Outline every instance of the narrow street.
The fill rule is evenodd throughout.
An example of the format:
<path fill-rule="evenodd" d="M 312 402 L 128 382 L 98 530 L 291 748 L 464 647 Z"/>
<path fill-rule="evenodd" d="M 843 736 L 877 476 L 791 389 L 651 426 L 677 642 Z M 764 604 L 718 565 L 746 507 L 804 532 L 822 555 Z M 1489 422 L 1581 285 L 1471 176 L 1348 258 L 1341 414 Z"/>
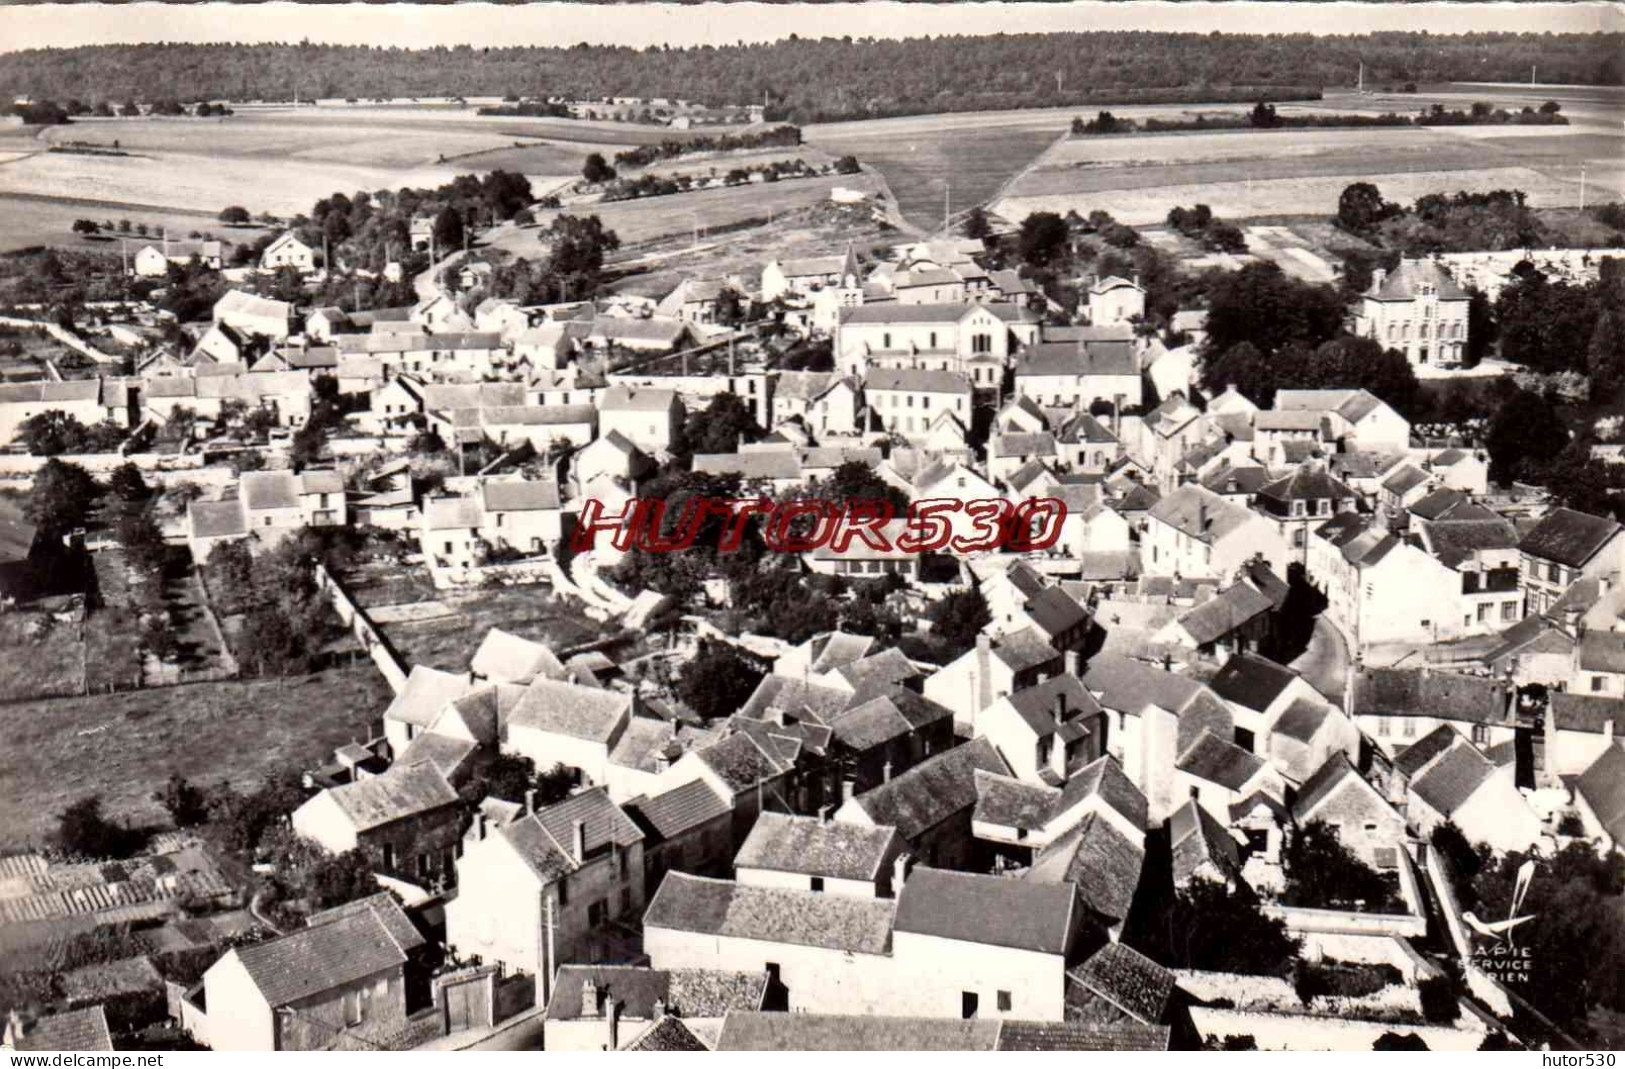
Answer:
<path fill-rule="evenodd" d="M 1350 654 L 1341 632 L 1322 615 L 1313 618 L 1313 629 L 1307 648 L 1289 664 L 1330 700 L 1341 703 L 1345 694 Z"/>

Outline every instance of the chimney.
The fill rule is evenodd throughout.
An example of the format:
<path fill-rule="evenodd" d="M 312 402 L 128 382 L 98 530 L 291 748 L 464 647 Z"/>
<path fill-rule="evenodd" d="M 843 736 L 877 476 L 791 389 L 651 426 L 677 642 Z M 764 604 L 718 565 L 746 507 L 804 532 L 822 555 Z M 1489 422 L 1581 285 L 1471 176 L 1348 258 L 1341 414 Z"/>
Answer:
<path fill-rule="evenodd" d="M 843 803 L 851 800 L 855 792 L 855 782 L 850 778 L 843 778 L 841 784 L 841 791 Z"/>
<path fill-rule="evenodd" d="M 1076 648 L 1063 651 L 1064 669 L 1068 674 L 1076 676 L 1080 674 L 1081 664 L 1081 654 Z"/>
<path fill-rule="evenodd" d="M 1208 530 L 1209 522 L 1209 508 L 1206 500 L 1200 500 L 1198 510 L 1198 534 L 1204 534 Z"/>
<path fill-rule="evenodd" d="M 892 893 L 894 897 L 900 894 L 905 884 L 910 857 L 907 853 L 897 855 L 893 862 L 892 869 Z"/>
<path fill-rule="evenodd" d="M 582 981 L 582 992 L 580 1016 L 584 1018 L 594 1018 L 598 1016 L 599 1010 L 597 984 L 589 978 Z"/>
<path fill-rule="evenodd" d="M 610 997 L 607 1007 L 609 1050 L 619 1050 L 619 1029 L 621 1004 L 617 1001 Z"/>
<path fill-rule="evenodd" d="M 584 820 L 575 820 L 573 824 L 573 842 L 574 858 L 578 864 L 584 863 L 586 850 L 586 825 Z"/>
<path fill-rule="evenodd" d="M 1372 278 L 1372 290 L 1379 289 L 1385 282 L 1388 274 L 1386 269 L 1379 268 L 1373 271 Z"/>
<path fill-rule="evenodd" d="M 889 759 L 883 764 L 882 773 L 882 782 L 888 782 L 892 779 L 893 766 L 893 762 Z"/>
<path fill-rule="evenodd" d="M 475 817 L 475 835 L 476 841 L 482 841 L 486 838 L 487 828 L 487 816 L 483 811 L 477 813 Z"/>
<path fill-rule="evenodd" d="M 653 1020 L 657 1022 L 663 1019 L 667 1013 L 667 1004 L 663 998 L 657 998 L 653 1005 Z"/>
<path fill-rule="evenodd" d="M 977 713 L 992 703 L 990 667 L 991 639 L 984 631 L 976 635 L 975 688 L 975 703 Z"/>
<path fill-rule="evenodd" d="M 536 813 L 536 790 L 533 788 L 525 790 L 525 814 L 531 815 Z"/>
<path fill-rule="evenodd" d="M 833 805 L 826 804 L 818 809 L 818 817 L 820 824 L 826 825 L 830 822 Z"/>
<path fill-rule="evenodd" d="M 1065 723 L 1068 711 L 1066 694 L 1063 688 L 1058 688 L 1054 706 L 1054 713 L 1055 723 L 1059 726 Z"/>

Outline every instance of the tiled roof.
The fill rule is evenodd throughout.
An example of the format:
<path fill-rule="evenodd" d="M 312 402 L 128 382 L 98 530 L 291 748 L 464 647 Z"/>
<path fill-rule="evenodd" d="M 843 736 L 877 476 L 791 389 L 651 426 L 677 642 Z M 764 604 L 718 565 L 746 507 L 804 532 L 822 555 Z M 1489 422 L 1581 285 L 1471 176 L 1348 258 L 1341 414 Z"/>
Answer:
<path fill-rule="evenodd" d="M 1239 878 L 1241 867 L 1240 855 L 1235 842 L 1226 829 L 1202 806 L 1194 799 L 1189 799 L 1169 817 L 1169 835 L 1172 853 L 1172 869 L 1175 886 L 1183 886 L 1199 875 L 1203 865 L 1215 866 L 1224 879 Z"/>
<path fill-rule="evenodd" d="M 1222 699 L 1261 713 L 1272 703 L 1299 677 L 1293 670 L 1261 656 L 1250 653 L 1242 653 L 1230 657 L 1208 684 Z"/>
<path fill-rule="evenodd" d="M 1051 636 L 1058 636 L 1089 621 L 1089 614 L 1087 609 L 1057 586 L 1050 586 L 1032 596 L 1024 606 L 1024 611 L 1032 623 Z"/>
<path fill-rule="evenodd" d="M 1586 802 L 1603 828 L 1617 844 L 1625 842 L 1625 750 L 1616 745 L 1609 745 L 1575 783 L 1575 790 Z"/>
<path fill-rule="evenodd" d="M 1061 797 L 1056 806 L 1055 813 L 1064 812 L 1088 797 L 1098 796 L 1125 819 L 1131 826 L 1143 830 L 1147 827 L 1148 807 L 1146 798 L 1129 778 L 1115 757 L 1104 755 L 1072 775 L 1062 788 Z"/>
<path fill-rule="evenodd" d="M 456 804 L 459 796 L 432 762 L 407 766 L 393 766 L 387 773 L 327 789 L 333 799 L 350 819 L 356 831 L 363 831 L 435 809 Z"/>
<path fill-rule="evenodd" d="M 621 693 L 538 677 L 527 686 L 525 693 L 510 715 L 509 728 L 528 728 L 592 742 L 608 743 L 624 719 L 630 715 L 631 697 Z"/>
<path fill-rule="evenodd" d="M 297 477 L 290 470 L 264 472 L 245 472 L 241 478 L 240 498 L 248 509 L 254 510 L 299 508 L 299 486 Z"/>
<path fill-rule="evenodd" d="M 1119 942 L 1107 942 L 1077 968 L 1068 972 L 1070 1002 L 1072 984 L 1105 998 L 1143 1024 L 1154 1025 L 1162 1021 L 1175 985 L 1174 974 L 1137 951 Z"/>
<path fill-rule="evenodd" d="M 247 529 L 241 503 L 237 500 L 217 501 L 195 500 L 187 504 L 190 529 L 193 537 L 202 538 L 231 537 L 247 533 Z"/>
<path fill-rule="evenodd" d="M 1443 724 L 1395 754 L 1394 763 L 1395 769 L 1408 776 L 1413 776 L 1444 752 L 1451 748 L 1460 737 L 1460 733 L 1449 724 Z"/>
<path fill-rule="evenodd" d="M 407 955 L 376 911 L 368 909 L 261 943 L 233 950 L 267 1004 L 276 1008 L 353 983 L 386 970 L 403 966 Z"/>
<path fill-rule="evenodd" d="M 1369 668 L 1357 671 L 1353 683 L 1352 709 L 1356 715 L 1419 716 L 1486 724 L 1506 724 L 1509 704 L 1506 683 L 1488 677 L 1463 675 L 1422 668 Z"/>
<path fill-rule="evenodd" d="M 944 370 L 913 368 L 873 368 L 866 374 L 863 384 L 866 390 L 894 390 L 920 393 L 971 394 L 972 388 L 968 380 L 958 373 Z"/>
<path fill-rule="evenodd" d="M 623 1049 L 629 1051 L 659 1051 L 702 1052 L 711 1050 L 679 1017 L 667 1015 L 652 1024 Z"/>
<path fill-rule="evenodd" d="M 1614 521 L 1566 508 L 1557 508 L 1544 518 L 1521 541 L 1518 548 L 1531 556 L 1575 568 L 1581 567 L 1622 529 Z"/>
<path fill-rule="evenodd" d="M 1141 844 L 1124 835 L 1112 822 L 1091 812 L 1077 825 L 1039 851 L 1024 878 L 1032 882 L 1056 884 L 1074 884 L 1083 900 L 1096 914 L 1114 920 L 1126 919 L 1141 877 L 1145 854 Z"/>
<path fill-rule="evenodd" d="M 307 928 L 319 927 L 361 913 L 371 913 L 382 923 L 392 938 L 403 951 L 410 951 L 425 944 L 426 940 L 413 924 L 391 893 L 384 891 L 310 915 L 305 923 Z"/>
<path fill-rule="evenodd" d="M 1448 817 L 1457 811 L 1494 773 L 1496 767 L 1469 743 L 1461 742 L 1448 751 L 1411 784 L 1411 790 L 1436 811 Z"/>
<path fill-rule="evenodd" d="M 554 679 L 564 675 L 564 666 L 548 646 L 497 628 L 490 628 L 470 662 L 471 671 L 480 677 L 494 681 L 518 683 L 528 683 L 539 675 Z"/>
<path fill-rule="evenodd" d="M 1375 278 L 1365 295 L 1380 300 L 1409 300 L 1418 296 L 1421 285 L 1431 285 L 1440 300 L 1468 300 L 1468 295 L 1445 268 L 1432 260 L 1420 259 L 1402 259 L 1397 267 L 1380 280 Z"/>
<path fill-rule="evenodd" d="M 862 1015 L 842 1016 L 801 1013 L 748 1013 L 735 1011 L 727 1015 L 717 1046 L 718 1051 L 885 1051 L 908 1052 L 945 1051 L 989 1051 L 995 1048 L 1002 1022 L 987 1017 L 966 1020 Z"/>
<path fill-rule="evenodd" d="M 989 740 L 978 738 L 931 758 L 852 800 L 875 824 L 894 826 L 905 839 L 912 841 L 955 814 L 973 809 L 977 800 L 974 772 L 978 769 L 1003 775 L 1012 773 Z"/>
<path fill-rule="evenodd" d="M 839 950 L 852 953 L 883 954 L 889 952 L 896 902 L 888 899 L 867 899 L 804 891 L 742 885 L 732 881 L 709 879 L 675 871 L 667 874 L 643 916 L 644 927 Z"/>
<path fill-rule="evenodd" d="M 1559 731 L 1571 731 L 1599 734 L 1611 723 L 1615 738 L 1625 737 L 1625 699 L 1558 691 L 1549 694 L 1549 713 Z"/>
<path fill-rule="evenodd" d="M 1301 785 L 1292 807 L 1293 816 L 1300 822 L 1305 822 L 1311 817 L 1317 806 L 1349 778 L 1360 779 L 1359 774 L 1342 751 L 1334 753 Z"/>
<path fill-rule="evenodd" d="M 563 800 L 538 810 L 533 818 L 562 847 L 573 848 L 574 825 L 579 821 L 585 825 L 586 850 L 589 855 L 608 845 L 627 847 L 642 840 L 643 833 L 621 808 L 611 801 L 605 786 L 581 791 Z"/>
<path fill-rule="evenodd" d="M 446 705 L 468 693 L 471 685 L 466 674 L 446 672 L 423 665 L 414 665 L 401 692 L 394 698 L 384 714 L 386 719 L 426 728 Z"/>
<path fill-rule="evenodd" d="M 1046 824 L 1060 795 L 1060 789 L 976 769 L 974 774 L 977 796 L 972 818 L 976 822 L 1037 831 Z"/>
<path fill-rule="evenodd" d="M 1585 671 L 1619 674 L 1625 673 L 1625 633 L 1590 630 L 1581 637 L 1579 652 L 1579 668 Z"/>
<path fill-rule="evenodd" d="M 791 759 L 768 752 L 748 733 L 737 731 L 718 742 L 695 751 L 695 756 L 737 794 L 756 787 L 759 782 L 785 773 L 793 767 Z"/>
<path fill-rule="evenodd" d="M 1204 543 L 1214 543 L 1249 522 L 1255 516 L 1250 511 L 1200 486 L 1188 484 L 1159 499 L 1149 510 L 1150 516 L 1167 524 L 1183 534 Z M 1203 510 L 1205 506 L 1205 525 Z"/>
<path fill-rule="evenodd" d="M 553 479 L 532 480 L 503 479 L 483 482 L 481 489 L 486 512 L 558 510 L 560 506 L 559 486 Z"/>
<path fill-rule="evenodd" d="M 1315 500 L 1352 501 L 1356 496 L 1350 488 L 1326 472 L 1310 467 L 1300 466 L 1287 475 L 1263 485 L 1258 491 L 1259 495 L 1284 503 L 1299 500 Z"/>
<path fill-rule="evenodd" d="M 654 1016 L 656 1002 L 664 1002 L 669 1019 L 721 1017 L 734 1010 L 758 1010 L 770 979 L 765 972 L 740 972 L 706 969 L 683 969 L 661 970 L 638 966 L 561 964 L 545 1016 L 551 1020 L 573 1020 L 581 1018 L 585 983 L 591 981 L 605 999 L 619 1004 L 623 1017 L 648 1020 Z"/>
<path fill-rule="evenodd" d="M 1076 676 L 1064 673 L 1034 686 L 1019 690 L 1003 698 L 1038 737 L 1062 734 L 1069 739 L 1088 734 L 1087 719 L 1100 713 L 1101 707 L 1098 701 Z"/>
<path fill-rule="evenodd" d="M 472 497 L 429 498 L 423 503 L 422 516 L 425 528 L 429 530 L 451 530 L 477 528 L 484 522 L 479 500 Z"/>
<path fill-rule="evenodd" d="M 1285 736 L 1307 745 L 1336 711 L 1327 703 L 1299 696 L 1292 701 L 1277 719 L 1271 729 L 1272 734 Z"/>
<path fill-rule="evenodd" d="M 614 386 L 607 389 L 599 399 L 600 411 L 615 411 L 666 412 L 678 398 L 673 390 L 637 387 Z"/>
<path fill-rule="evenodd" d="M 1104 1024 L 1076 1021 L 1057 1022 L 1004 1020 L 999 1029 L 996 1051 L 1165 1051 L 1169 1049 L 1170 1031 L 1168 1027 L 1124 1023 Z"/>
<path fill-rule="evenodd" d="M 449 779 L 468 761 L 478 747 L 477 743 L 469 740 L 425 731 L 409 742 L 394 764 L 402 768 L 419 763 L 428 763 Z"/>
<path fill-rule="evenodd" d="M 97 1005 L 39 1018 L 26 1025 L 20 1036 L 15 1037 L 15 1049 L 23 1052 L 40 1051 L 87 1051 L 110 1052 L 114 1050 L 103 1007 Z"/>
<path fill-rule="evenodd" d="M 1404 494 L 1431 481 L 1432 477 L 1420 468 L 1411 464 L 1405 464 L 1383 481 L 1382 485 L 1383 489 L 1398 494 Z"/>
<path fill-rule="evenodd" d="M 1212 693 L 1199 681 L 1124 657 L 1107 654 L 1100 654 L 1090 658 L 1082 679 L 1091 692 L 1099 694 L 1103 706 L 1122 712 L 1137 714 L 1148 705 L 1155 705 L 1170 712 L 1180 713 L 1201 693 Z"/>
<path fill-rule="evenodd" d="M 1221 785 L 1232 791 L 1239 791 L 1266 765 L 1260 758 L 1232 743 L 1221 739 L 1211 731 L 1205 729 L 1180 757 L 1176 765 L 1178 769 L 1203 780 Z"/>
<path fill-rule="evenodd" d="M 1516 528 L 1509 520 L 1499 517 L 1485 519 L 1450 519 L 1427 522 L 1419 526 L 1424 542 L 1441 562 L 1452 568 L 1473 557 L 1477 551 L 1515 548 L 1519 541 Z"/>
<path fill-rule="evenodd" d="M 930 936 L 965 943 L 1005 947 L 1055 955 L 1067 954 L 1075 889 L 1069 883 L 1049 884 L 951 871 L 919 866 L 910 873 L 897 899 L 895 932 Z"/>
<path fill-rule="evenodd" d="M 890 856 L 902 850 L 894 828 L 821 821 L 818 817 L 799 817 L 763 811 L 733 860 L 736 869 L 752 868 L 860 881 L 871 881 L 880 875 Z"/>
<path fill-rule="evenodd" d="M 905 682 L 918 676 L 920 672 L 900 649 L 891 647 L 839 666 L 834 671 L 855 689 L 872 688 Z"/>
<path fill-rule="evenodd" d="M 1249 584 L 1237 582 L 1228 587 L 1218 595 L 1184 613 L 1178 618 L 1180 625 L 1197 645 L 1205 645 L 1231 633 L 1272 608 L 1272 602 Z"/>
<path fill-rule="evenodd" d="M 731 812 L 731 800 L 718 795 L 707 781 L 701 778 L 657 794 L 630 799 L 625 805 L 628 814 L 643 827 L 663 839 L 671 839 L 690 829 Z"/>

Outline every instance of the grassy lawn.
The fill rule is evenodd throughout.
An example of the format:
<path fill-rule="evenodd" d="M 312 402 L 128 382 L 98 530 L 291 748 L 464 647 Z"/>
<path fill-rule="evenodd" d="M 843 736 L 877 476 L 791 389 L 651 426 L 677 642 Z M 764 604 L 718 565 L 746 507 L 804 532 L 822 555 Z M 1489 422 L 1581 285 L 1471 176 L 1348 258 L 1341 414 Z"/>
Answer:
<path fill-rule="evenodd" d="M 390 696 L 387 686 L 370 663 L 283 681 L 209 683 L 92 697 L 36 701 L 0 707 L 0 722 L 9 741 L 0 756 L 0 849 L 40 843 L 53 829 L 57 812 L 84 793 L 101 792 L 108 813 L 138 825 L 161 825 L 167 816 L 149 797 L 173 772 L 205 785 L 224 780 L 247 788 L 266 772 L 293 763 L 313 765 L 380 716 Z"/>
<path fill-rule="evenodd" d="M 78 624 L 58 622 L 45 614 L 14 613 L 0 616 L 0 649 L 5 653 L 0 658 L 0 697 L 16 697 L 74 692 L 81 686 L 81 646 L 78 640 Z"/>
<path fill-rule="evenodd" d="M 448 671 L 464 670 L 489 629 L 495 627 L 547 644 L 557 652 L 603 636 L 598 624 L 568 602 L 553 600 L 546 586 L 482 591 L 461 598 L 449 597 L 442 599 L 459 611 L 460 616 L 417 624 L 398 624 L 385 628 L 385 633 L 409 665 L 418 663 Z"/>

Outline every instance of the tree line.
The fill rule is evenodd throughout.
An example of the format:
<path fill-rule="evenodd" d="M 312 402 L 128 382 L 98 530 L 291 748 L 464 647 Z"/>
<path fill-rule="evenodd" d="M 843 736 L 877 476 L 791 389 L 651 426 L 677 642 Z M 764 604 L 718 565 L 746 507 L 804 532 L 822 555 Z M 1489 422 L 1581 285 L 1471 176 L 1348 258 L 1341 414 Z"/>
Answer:
<path fill-rule="evenodd" d="M 0 56 L 0 86 L 9 96 L 42 99 L 284 99 L 291 95 L 351 98 L 492 94 L 587 99 L 609 95 L 682 98 L 716 106 L 766 100 L 768 118 L 808 122 L 857 117 L 1107 102 L 1190 102 L 1316 95 L 1323 85 L 1351 85 L 1362 61 L 1368 82 L 1522 81 L 1533 64 L 1550 83 L 1619 85 L 1625 76 L 1625 34 L 1391 33 L 1342 36 L 1120 32 L 937 36 L 894 41 L 846 37 L 688 48 L 607 46 L 408 49 L 310 44 L 137 44 L 25 50 Z"/>

